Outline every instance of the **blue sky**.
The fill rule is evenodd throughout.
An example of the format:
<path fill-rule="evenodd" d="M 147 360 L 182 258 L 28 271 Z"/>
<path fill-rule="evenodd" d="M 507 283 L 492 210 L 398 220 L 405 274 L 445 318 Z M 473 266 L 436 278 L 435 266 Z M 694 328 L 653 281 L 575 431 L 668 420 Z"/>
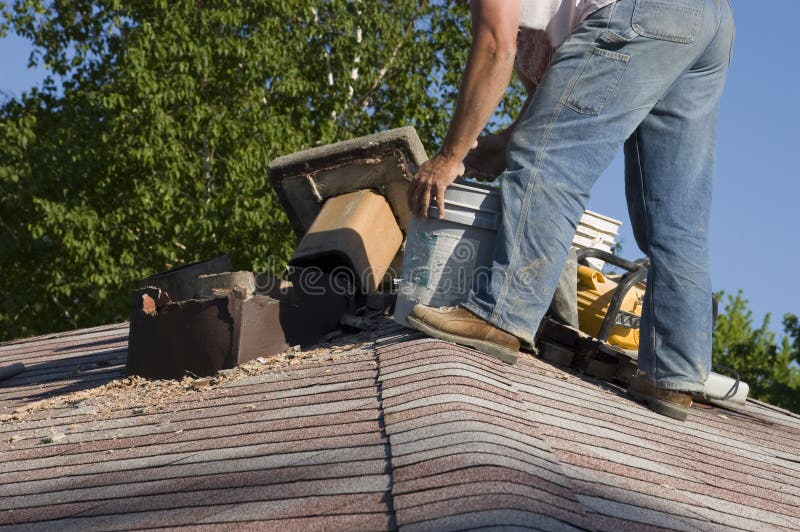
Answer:
<path fill-rule="evenodd" d="M 715 289 L 733 293 L 742 288 L 758 323 L 767 311 L 773 313 L 773 330 L 780 331 L 779 322 L 785 312 L 800 313 L 800 253 L 797 233 L 800 228 L 800 214 L 796 206 L 800 199 L 800 173 L 797 156 L 800 151 L 800 108 L 795 101 L 800 88 L 800 64 L 795 45 L 796 21 L 800 19 L 800 0 L 732 0 L 737 22 L 737 40 L 720 113 L 717 174 L 711 232 L 712 246 L 712 275 Z M 624 221 L 620 234 L 625 257 L 630 258 L 641 256 L 631 233 L 624 198 L 622 157 L 618 157 L 596 184 L 590 205 L 591 209 Z M 0 91 L 14 96 L 42 80 L 44 71 L 26 69 L 30 47 L 27 41 L 11 36 L 0 40 Z"/>
<path fill-rule="evenodd" d="M 711 258 L 714 289 L 733 293 L 742 289 L 759 324 L 765 313 L 772 313 L 773 331 L 782 332 L 779 321 L 786 312 L 800 313 L 800 250 L 798 232 L 800 228 L 800 168 L 797 157 L 800 151 L 800 107 L 795 102 L 800 89 L 800 63 L 796 48 L 796 22 L 800 17 L 800 0 L 732 0 L 737 30 L 734 55 L 720 109 L 717 170 L 711 226 Z M 621 231 L 623 254 L 632 258 L 640 256 L 631 232 L 624 198 L 623 161 L 620 155 L 597 182 L 589 208 L 625 221 Z"/>

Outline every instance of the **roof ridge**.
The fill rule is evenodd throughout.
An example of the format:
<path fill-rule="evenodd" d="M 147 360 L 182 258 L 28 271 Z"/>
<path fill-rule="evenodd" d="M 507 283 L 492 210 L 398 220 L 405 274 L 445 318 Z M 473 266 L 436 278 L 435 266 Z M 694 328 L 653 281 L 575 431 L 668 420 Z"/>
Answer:
<path fill-rule="evenodd" d="M 439 341 L 422 339 L 406 341 L 403 345 L 377 349 L 378 372 L 383 394 L 381 401 L 387 435 L 391 450 L 393 504 L 398 526 L 412 525 L 433 528 L 498 526 L 505 524 L 553 524 L 554 513 L 563 525 L 592 528 L 588 513 L 578 500 L 558 460 L 545 441 L 537 437 L 535 425 L 525 419 L 525 406 L 515 390 L 506 366 L 480 353 Z M 468 512 L 456 502 L 481 493 L 480 512 Z M 428 386 L 411 385 L 405 375 L 419 377 L 420 372 L 411 369 L 423 359 L 427 361 L 421 368 Z M 486 471 L 466 481 L 451 479 L 453 472 Z M 486 409 L 509 415 L 508 421 L 502 416 L 488 416 L 479 412 Z M 502 428 L 508 422 L 524 433 Z M 479 406 L 479 411 L 464 407 L 470 404 Z"/>

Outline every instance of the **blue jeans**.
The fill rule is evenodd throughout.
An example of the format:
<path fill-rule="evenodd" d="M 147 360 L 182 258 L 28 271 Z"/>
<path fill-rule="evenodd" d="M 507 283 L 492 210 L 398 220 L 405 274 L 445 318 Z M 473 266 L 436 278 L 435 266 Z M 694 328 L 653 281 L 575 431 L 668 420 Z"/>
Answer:
<path fill-rule="evenodd" d="M 620 0 L 590 15 L 554 53 L 551 65 L 511 138 L 507 155 L 507 169 L 500 177 L 503 206 L 502 221 L 495 243 L 491 275 L 479 279 L 462 306 L 529 343 L 549 306 L 580 216 L 586 207 L 592 185 L 623 146 L 626 154 L 626 193 L 635 239 L 651 262 L 641 322 L 639 366 L 659 388 L 701 392 L 711 365 L 712 314 L 708 235 L 711 194 L 715 160 L 718 105 L 731 53 L 734 33 L 733 13 L 727 0 Z"/>

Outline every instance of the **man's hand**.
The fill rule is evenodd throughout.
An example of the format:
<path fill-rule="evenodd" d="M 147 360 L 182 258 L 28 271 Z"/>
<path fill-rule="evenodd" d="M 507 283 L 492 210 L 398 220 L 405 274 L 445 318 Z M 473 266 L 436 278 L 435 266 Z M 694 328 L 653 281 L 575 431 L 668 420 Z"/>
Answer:
<path fill-rule="evenodd" d="M 463 160 L 499 103 L 511 77 L 516 49 L 516 41 L 519 24 L 520 0 L 471 0 L 473 39 L 467 63 L 462 79 L 453 117 L 439 153 L 430 160 L 422 165 L 410 184 L 408 202 L 412 215 L 419 217 L 426 216 L 432 198 L 437 201 L 439 219 L 444 216 L 444 191 L 465 170 Z"/>
<path fill-rule="evenodd" d="M 493 181 L 506 169 L 506 150 L 509 140 L 509 135 L 504 131 L 499 133 L 487 135 L 479 138 L 468 153 L 464 160 L 465 170 L 465 177 L 471 177 L 481 181 Z"/>
<path fill-rule="evenodd" d="M 465 171 L 463 160 L 499 103 L 511 77 L 516 49 L 516 41 L 519 24 L 520 0 L 471 0 L 473 41 L 461 83 L 453 118 L 439 153 L 421 166 L 411 182 L 409 189 L 408 203 L 412 214 L 417 217 L 426 216 L 432 198 L 437 201 L 439 219 L 445 215 L 444 190 L 460 175 Z"/>
<path fill-rule="evenodd" d="M 462 161 L 450 159 L 440 153 L 421 165 L 418 171 L 411 181 L 408 191 L 408 203 L 411 214 L 419 218 L 426 217 L 431 200 L 435 200 L 437 204 L 438 219 L 443 219 L 445 212 L 445 205 L 444 196 L 446 188 L 459 176 L 463 174 L 465 169 Z"/>

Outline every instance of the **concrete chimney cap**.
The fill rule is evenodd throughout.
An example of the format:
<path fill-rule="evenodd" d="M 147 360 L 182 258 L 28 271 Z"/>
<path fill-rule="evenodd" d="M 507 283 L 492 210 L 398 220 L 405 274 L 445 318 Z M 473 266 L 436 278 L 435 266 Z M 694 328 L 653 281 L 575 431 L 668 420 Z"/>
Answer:
<path fill-rule="evenodd" d="M 363 189 L 373 189 L 386 198 L 403 233 L 407 230 L 410 217 L 406 203 L 406 194 L 409 181 L 418 168 L 428 157 L 415 129 L 409 126 L 309 149 L 280 157 L 272 161 L 269 168 L 269 176 L 296 234 L 300 239 L 308 231 L 326 199 Z"/>

